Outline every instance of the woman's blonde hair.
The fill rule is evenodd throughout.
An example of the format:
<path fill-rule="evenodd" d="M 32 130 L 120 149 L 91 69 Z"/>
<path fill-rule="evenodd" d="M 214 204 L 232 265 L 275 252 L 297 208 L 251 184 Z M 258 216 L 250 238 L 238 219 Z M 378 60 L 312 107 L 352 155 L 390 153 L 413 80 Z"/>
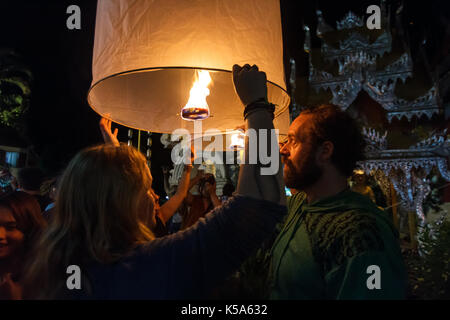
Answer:
<path fill-rule="evenodd" d="M 25 281 L 25 288 L 30 298 L 50 298 L 59 296 L 65 287 L 67 278 L 66 269 L 69 265 L 83 266 L 92 262 L 107 264 L 116 261 L 129 252 L 137 245 L 152 240 L 154 237 L 148 226 L 149 222 L 154 220 L 154 201 L 150 194 L 152 178 L 144 156 L 135 148 L 124 145 L 118 146 L 101 145 L 83 150 L 74 157 L 63 173 L 58 189 L 55 212 L 50 225 L 37 244 L 34 257 L 30 263 Z"/>

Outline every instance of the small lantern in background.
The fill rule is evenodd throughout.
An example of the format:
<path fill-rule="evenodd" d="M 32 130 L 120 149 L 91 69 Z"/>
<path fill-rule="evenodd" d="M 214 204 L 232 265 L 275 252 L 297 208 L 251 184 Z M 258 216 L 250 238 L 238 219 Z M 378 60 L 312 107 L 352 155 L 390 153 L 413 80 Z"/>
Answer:
<path fill-rule="evenodd" d="M 231 137 L 231 143 L 229 148 L 234 151 L 235 150 L 243 150 L 245 146 L 245 135 L 243 131 L 241 131 L 240 129 L 238 133 L 234 133 Z"/>

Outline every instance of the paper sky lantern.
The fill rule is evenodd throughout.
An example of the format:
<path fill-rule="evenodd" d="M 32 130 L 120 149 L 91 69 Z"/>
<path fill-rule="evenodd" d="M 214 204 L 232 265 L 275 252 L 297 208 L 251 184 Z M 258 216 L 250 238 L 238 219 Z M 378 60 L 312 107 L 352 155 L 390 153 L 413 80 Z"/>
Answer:
<path fill-rule="evenodd" d="M 267 74 L 268 100 L 276 105 L 275 117 L 286 116 L 290 99 L 286 92 L 283 63 L 282 33 L 279 0 L 157 0 L 149 1 L 139 0 L 98 0 L 93 59 L 93 79 L 88 98 L 89 103 L 96 112 L 128 127 L 155 132 L 170 133 L 179 128 L 184 128 L 193 133 L 194 119 L 202 119 L 202 130 L 215 129 L 222 131 L 231 130 L 243 124 L 243 107 L 233 87 L 231 71 L 234 64 L 255 64 Z M 203 94 L 203 98 L 191 100 L 193 92 Z M 195 81 L 207 83 L 196 87 Z"/>

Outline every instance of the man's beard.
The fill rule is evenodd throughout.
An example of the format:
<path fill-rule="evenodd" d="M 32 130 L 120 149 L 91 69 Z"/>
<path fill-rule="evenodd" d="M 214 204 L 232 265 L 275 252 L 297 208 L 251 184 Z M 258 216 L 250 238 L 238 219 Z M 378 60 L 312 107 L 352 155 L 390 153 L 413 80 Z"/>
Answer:
<path fill-rule="evenodd" d="M 287 158 L 284 162 L 285 166 L 284 171 L 284 177 L 285 183 L 288 188 L 293 188 L 297 190 L 304 190 L 309 187 L 315 184 L 319 180 L 323 173 L 323 170 L 316 164 L 314 156 L 316 151 L 312 148 L 304 152 L 305 155 L 296 166 Z"/>

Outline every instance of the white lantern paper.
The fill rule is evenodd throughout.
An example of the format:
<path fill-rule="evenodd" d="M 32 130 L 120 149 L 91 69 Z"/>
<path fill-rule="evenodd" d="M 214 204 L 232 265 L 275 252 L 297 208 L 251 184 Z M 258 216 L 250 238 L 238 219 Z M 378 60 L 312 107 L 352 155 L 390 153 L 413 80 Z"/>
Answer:
<path fill-rule="evenodd" d="M 93 79 L 88 98 L 89 104 L 97 113 L 125 126 L 148 131 L 170 133 L 179 128 L 185 128 L 193 132 L 193 121 L 181 120 L 180 111 L 188 101 L 196 70 L 209 70 L 212 80 L 207 101 L 211 116 L 202 121 L 202 130 L 215 129 L 222 131 L 232 130 L 243 123 L 243 107 L 233 87 L 231 71 L 233 65 L 255 64 L 268 75 L 268 100 L 276 105 L 275 117 L 288 113 L 289 97 L 287 93 L 284 78 L 282 36 L 279 0 L 98 0 L 93 60 Z"/>

